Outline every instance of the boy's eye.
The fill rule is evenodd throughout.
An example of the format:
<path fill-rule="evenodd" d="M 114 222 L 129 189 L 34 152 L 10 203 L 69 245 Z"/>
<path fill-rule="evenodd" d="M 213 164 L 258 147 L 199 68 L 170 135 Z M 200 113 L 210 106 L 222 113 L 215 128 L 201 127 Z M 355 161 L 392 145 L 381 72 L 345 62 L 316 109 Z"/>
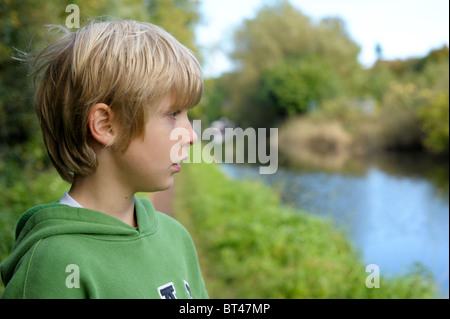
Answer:
<path fill-rule="evenodd" d="M 171 118 L 174 119 L 175 119 L 177 115 L 178 115 L 182 112 L 180 111 L 177 111 L 173 112 L 167 115 Z"/>

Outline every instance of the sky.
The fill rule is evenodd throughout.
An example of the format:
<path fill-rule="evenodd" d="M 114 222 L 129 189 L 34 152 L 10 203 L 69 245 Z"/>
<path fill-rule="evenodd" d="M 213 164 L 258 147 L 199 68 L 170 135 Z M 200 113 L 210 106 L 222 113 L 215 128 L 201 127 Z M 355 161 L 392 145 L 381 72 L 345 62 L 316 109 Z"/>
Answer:
<path fill-rule="evenodd" d="M 315 22 L 327 17 L 339 17 L 344 20 L 350 37 L 361 47 L 361 52 L 358 58 L 361 64 L 366 67 L 371 67 L 376 60 L 375 48 L 377 44 L 381 45 L 384 59 L 390 60 L 424 56 L 432 49 L 441 48 L 444 44 L 449 45 L 449 0 L 290 0 L 291 4 Z M 230 71 L 233 66 L 227 56 L 232 50 L 232 39 L 233 31 L 246 19 L 251 19 L 255 17 L 258 9 L 266 3 L 270 3 L 278 0 L 201 0 L 201 8 L 202 20 L 196 31 L 197 40 L 203 50 L 204 72 L 207 77 L 219 76 L 223 72 Z"/>

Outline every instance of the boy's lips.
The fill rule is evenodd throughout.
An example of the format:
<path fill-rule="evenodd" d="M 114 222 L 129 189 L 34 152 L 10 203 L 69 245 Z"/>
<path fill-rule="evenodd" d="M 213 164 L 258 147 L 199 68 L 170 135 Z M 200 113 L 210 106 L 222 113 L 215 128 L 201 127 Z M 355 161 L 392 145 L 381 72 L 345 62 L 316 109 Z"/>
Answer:
<path fill-rule="evenodd" d="M 181 167 L 178 163 L 174 163 L 173 165 L 172 163 L 172 168 L 174 168 L 176 172 L 180 172 L 181 171 Z"/>
<path fill-rule="evenodd" d="M 171 167 L 175 169 L 177 171 L 175 172 L 180 172 L 181 170 L 181 168 L 180 163 L 188 159 L 189 157 L 190 156 L 186 156 L 186 157 L 180 160 L 179 162 L 173 163 Z"/>

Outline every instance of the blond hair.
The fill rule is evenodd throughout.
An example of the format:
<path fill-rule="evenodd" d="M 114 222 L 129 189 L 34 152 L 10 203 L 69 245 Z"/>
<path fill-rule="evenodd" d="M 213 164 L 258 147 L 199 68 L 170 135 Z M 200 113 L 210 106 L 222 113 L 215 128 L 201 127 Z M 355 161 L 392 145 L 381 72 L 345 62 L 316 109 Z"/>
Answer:
<path fill-rule="evenodd" d="M 178 42 L 175 38 L 159 27 L 149 23 L 125 20 L 118 21 L 93 22 L 73 33 L 61 26 L 50 26 L 49 29 L 56 29 L 62 34 L 57 41 L 50 45 L 33 58 L 34 73 L 40 80 L 35 96 L 35 109 L 39 119 L 45 144 L 51 160 L 63 179 L 72 184 L 74 175 L 86 176 L 94 172 L 97 166 L 96 154 L 88 143 L 88 117 L 91 107 L 97 103 L 105 103 L 113 110 L 119 126 L 127 129 L 121 130 L 121 136 L 113 146 L 120 151 L 125 151 L 132 139 L 144 133 L 148 112 L 170 94 L 174 99 L 173 110 L 187 109 L 199 103 L 203 89 L 202 73 L 198 62 L 191 51 Z"/>

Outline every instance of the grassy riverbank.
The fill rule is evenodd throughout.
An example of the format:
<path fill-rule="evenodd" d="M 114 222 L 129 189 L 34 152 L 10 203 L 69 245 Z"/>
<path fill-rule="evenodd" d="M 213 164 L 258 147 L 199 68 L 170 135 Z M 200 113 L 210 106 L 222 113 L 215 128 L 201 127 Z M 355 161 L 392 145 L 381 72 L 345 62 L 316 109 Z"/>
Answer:
<path fill-rule="evenodd" d="M 389 279 L 381 276 L 379 289 L 366 287 L 366 279 L 369 274 L 356 251 L 342 233 L 336 231 L 332 223 L 280 205 L 279 197 L 274 191 L 256 183 L 231 180 L 222 173 L 216 165 L 198 164 L 192 164 L 183 166 L 183 173 L 177 177 L 177 187 L 175 211 L 175 217 L 187 227 L 196 243 L 207 287 L 211 298 L 433 298 L 436 290 L 429 277 L 419 270 L 408 275 Z"/>

